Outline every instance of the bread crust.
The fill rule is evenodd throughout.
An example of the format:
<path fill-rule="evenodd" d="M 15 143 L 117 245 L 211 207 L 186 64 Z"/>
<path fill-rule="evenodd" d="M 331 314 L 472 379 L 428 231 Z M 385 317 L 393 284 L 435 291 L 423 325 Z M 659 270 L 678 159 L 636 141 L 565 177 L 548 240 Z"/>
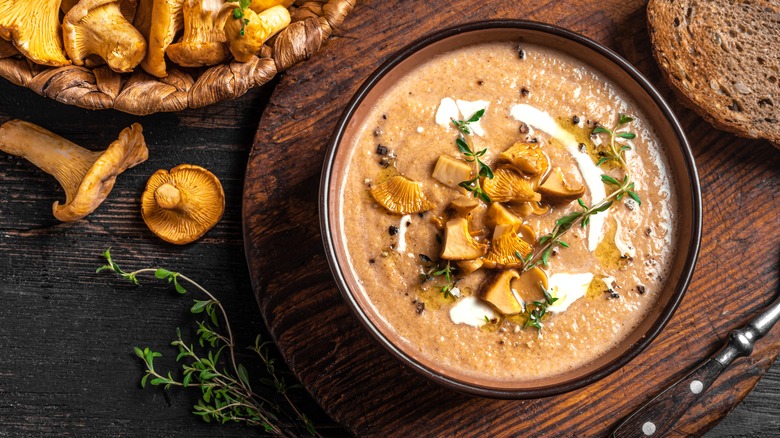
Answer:
<path fill-rule="evenodd" d="M 753 0 L 749 2 L 738 0 L 650 0 L 647 9 L 647 22 L 654 55 L 664 78 L 684 105 L 692 109 L 715 127 L 746 138 L 767 139 L 780 149 L 780 43 L 780 23 L 780 2 L 769 0 Z M 762 40 L 769 43 L 761 45 Z"/>

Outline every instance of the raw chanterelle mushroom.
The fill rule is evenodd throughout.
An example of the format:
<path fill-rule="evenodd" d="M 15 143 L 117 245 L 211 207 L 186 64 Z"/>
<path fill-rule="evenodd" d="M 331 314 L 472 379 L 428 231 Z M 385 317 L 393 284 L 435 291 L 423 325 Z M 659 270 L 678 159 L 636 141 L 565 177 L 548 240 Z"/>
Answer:
<path fill-rule="evenodd" d="M 84 65 L 84 59 L 91 55 L 96 55 L 105 60 L 111 69 L 118 72 L 130 72 L 139 64 L 146 54 L 146 42 L 141 34 L 130 24 L 122 13 L 118 0 L 80 0 L 64 17 L 62 28 L 66 51 L 75 65 Z"/>
<path fill-rule="evenodd" d="M 161 169 L 154 173 L 149 179 L 141 201 L 143 219 L 152 232 L 165 241 L 175 244 L 185 244 L 197 240 L 218 223 L 224 211 L 225 197 L 221 184 L 215 175 L 200 166 L 185 164 L 173 168 L 170 172 Z"/>
<path fill-rule="evenodd" d="M 188 67 L 195 67 L 216 65 L 226 60 L 230 55 L 224 30 L 226 16 L 218 17 L 218 13 L 225 0 L 186 0 L 183 8 L 184 20 L 184 34 L 178 42 L 169 46 L 165 51 L 172 61 L 181 66 Z"/>
<path fill-rule="evenodd" d="M 47 130 L 33 124 L 18 120 L 6 122 L 0 129 L 0 150 L 27 159 L 44 171 L 54 176 L 64 189 L 66 196 L 65 204 L 53 203 L 53 213 L 56 218 L 64 222 L 79 220 L 96 209 L 108 195 L 113 187 L 117 176 L 127 169 L 148 159 L 148 151 L 142 133 L 142 127 L 137 123 L 123 130 L 117 139 L 104 151 L 94 152 L 81 147 Z"/>
<path fill-rule="evenodd" d="M 59 22 L 60 0 L 38 0 L 34 1 L 12 0 L 0 0 L 0 37 L 12 42 L 20 52 L 35 63 L 51 66 L 63 66 L 71 64 L 65 56 L 59 34 Z"/>
<path fill-rule="evenodd" d="M 137 7 L 137 0 L 119 0 L 121 10 L 123 15 L 129 22 L 133 21 Z M 80 1 L 78 0 L 62 0 L 61 7 L 63 13 L 66 14 Z"/>
<path fill-rule="evenodd" d="M 240 62 L 248 62 L 267 40 L 290 24 L 291 20 L 290 14 L 286 7 L 280 5 L 269 8 L 257 13 L 250 8 L 243 10 L 243 18 L 229 18 L 234 16 L 234 10 L 241 7 L 237 2 L 225 3 L 220 12 L 220 18 L 228 17 L 224 29 L 230 45 L 230 50 L 236 60 Z"/>
<path fill-rule="evenodd" d="M 147 40 L 147 55 L 141 63 L 142 68 L 149 73 L 157 77 L 167 77 L 165 58 L 165 51 L 172 42 L 176 34 L 183 26 L 183 6 L 184 0 L 141 0 L 139 4 L 133 24 Z"/>

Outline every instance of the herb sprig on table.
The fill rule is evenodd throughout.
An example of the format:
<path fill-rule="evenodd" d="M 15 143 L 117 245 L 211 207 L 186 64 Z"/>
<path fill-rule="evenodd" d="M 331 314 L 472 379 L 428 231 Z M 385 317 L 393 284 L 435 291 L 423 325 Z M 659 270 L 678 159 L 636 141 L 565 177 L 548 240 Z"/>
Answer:
<path fill-rule="evenodd" d="M 177 379 L 169 370 L 166 374 L 155 369 L 155 360 L 163 355 L 147 347 L 143 348 L 135 347 L 134 352 L 144 363 L 146 370 L 140 382 L 143 388 L 148 384 L 168 389 L 172 387 L 197 388 L 201 391 L 201 398 L 195 406 L 193 413 L 207 422 L 227 423 L 234 422 L 263 427 L 266 432 L 276 436 L 298 436 L 297 424 L 302 425 L 311 436 L 320 436 L 307 416 L 299 411 L 288 395 L 288 390 L 296 386 L 288 386 L 275 367 L 275 360 L 269 355 L 269 344 L 258 335 L 253 346 L 247 348 L 256 353 L 265 366 L 268 375 L 259 381 L 282 398 L 290 414 L 271 398 L 261 395 L 252 387 L 246 367 L 236 360 L 234 337 L 225 308 L 215 296 L 195 281 L 179 273 L 160 268 L 147 268 L 125 273 L 113 260 L 109 249 L 102 254 L 107 264 L 97 269 L 97 273 L 108 269 L 135 285 L 139 285 L 138 276 L 146 273 L 171 284 L 180 295 L 188 294 L 181 282 L 190 285 L 208 299 L 202 300 L 195 299 L 190 311 L 194 314 L 206 314 L 208 320 L 197 323 L 198 347 L 183 340 L 180 329 L 176 329 L 176 339 L 170 344 L 178 350 L 177 362 L 181 364 L 182 379 Z M 219 333 L 220 321 L 224 324 L 225 334 Z M 229 367 L 225 366 L 225 355 L 228 359 Z M 291 420 L 286 422 L 281 417 Z"/>
<path fill-rule="evenodd" d="M 481 159 L 487 152 L 487 148 L 475 152 L 470 142 L 470 137 L 472 130 L 469 124 L 478 122 L 484 114 L 484 108 L 473 114 L 468 120 L 459 120 L 451 119 L 453 123 L 459 131 L 459 136 L 456 140 L 456 144 L 459 150 L 464 156 L 467 162 L 471 163 L 475 163 L 475 178 L 459 183 L 459 186 L 472 193 L 475 198 L 481 198 L 485 203 L 490 203 L 491 199 L 483 190 L 480 182 L 482 178 L 492 179 L 494 176 L 492 171 L 488 165 L 484 163 Z"/>
<path fill-rule="evenodd" d="M 562 238 L 569 230 L 578 225 L 583 228 L 588 225 L 592 216 L 607 210 L 612 206 L 615 201 L 619 201 L 625 196 L 632 198 L 637 204 L 641 206 L 641 199 L 635 191 L 630 168 L 626 162 L 625 152 L 631 149 L 629 145 L 616 143 L 617 138 L 630 140 L 637 136 L 631 132 L 616 132 L 634 120 L 632 117 L 621 113 L 616 124 L 610 130 L 600 125 L 594 128 L 591 135 L 608 134 L 609 142 L 597 164 L 599 166 L 612 162 L 616 163 L 624 172 L 623 180 L 619 180 L 605 174 L 601 174 L 602 181 L 615 189 L 609 196 L 594 205 L 589 206 L 581 199 L 577 200 L 581 210 L 570 213 L 556 220 L 555 225 L 550 233 L 540 237 L 538 242 L 541 247 L 530 256 L 524 259 L 523 272 L 527 271 L 540 263 L 545 266 L 549 266 L 549 259 L 555 246 L 567 247 L 569 246 Z"/>

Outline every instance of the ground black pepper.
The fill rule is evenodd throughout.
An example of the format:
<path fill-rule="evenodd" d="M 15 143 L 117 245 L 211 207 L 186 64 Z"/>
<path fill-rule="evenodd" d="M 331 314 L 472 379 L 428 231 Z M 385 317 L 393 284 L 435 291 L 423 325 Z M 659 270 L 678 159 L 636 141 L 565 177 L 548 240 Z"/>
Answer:
<path fill-rule="evenodd" d="M 572 123 L 575 124 L 579 124 L 580 120 L 580 118 L 576 115 L 575 114 L 572 118 Z"/>
<path fill-rule="evenodd" d="M 387 155 L 388 151 L 387 147 L 383 145 L 379 144 L 376 149 L 376 153 L 383 156 Z"/>
<path fill-rule="evenodd" d="M 530 92 L 527 88 L 523 87 L 521 90 L 521 95 L 525 97 L 529 95 L 530 93 Z"/>
<path fill-rule="evenodd" d="M 389 234 L 392 236 L 397 234 L 399 230 L 398 227 L 394 226 L 391 225 L 389 228 Z"/>

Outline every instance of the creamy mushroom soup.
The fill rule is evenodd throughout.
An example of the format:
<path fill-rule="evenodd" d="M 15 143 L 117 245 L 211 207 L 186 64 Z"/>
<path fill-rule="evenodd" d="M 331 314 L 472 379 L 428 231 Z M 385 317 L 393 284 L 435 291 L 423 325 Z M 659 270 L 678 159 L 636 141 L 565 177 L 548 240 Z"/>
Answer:
<path fill-rule="evenodd" d="M 355 275 L 374 309 L 411 349 L 443 367 L 467 374 L 497 380 L 532 380 L 562 374 L 596 359 L 625 339 L 656 302 L 672 257 L 675 240 L 675 195 L 662 148 L 642 112 L 614 85 L 580 62 L 549 49 L 506 42 L 475 45 L 437 56 L 400 79 L 370 112 L 354 145 L 341 191 L 340 225 Z"/>

